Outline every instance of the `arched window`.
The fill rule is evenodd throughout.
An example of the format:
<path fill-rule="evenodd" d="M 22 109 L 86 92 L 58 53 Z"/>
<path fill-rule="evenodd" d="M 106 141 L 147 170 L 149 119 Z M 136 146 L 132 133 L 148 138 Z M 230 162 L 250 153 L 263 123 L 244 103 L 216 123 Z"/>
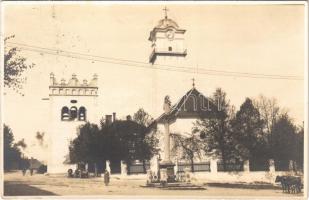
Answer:
<path fill-rule="evenodd" d="M 69 108 L 65 106 L 65 108 L 64 106 L 61 110 L 61 120 L 69 120 L 70 119 L 69 114 Z"/>
<path fill-rule="evenodd" d="M 77 108 L 74 106 L 70 108 L 70 119 L 73 120 L 77 118 Z"/>
<path fill-rule="evenodd" d="M 81 121 L 85 121 L 86 119 L 86 111 L 85 107 L 81 107 L 79 108 L 79 112 L 78 119 Z"/>
<path fill-rule="evenodd" d="M 172 51 L 172 47 L 170 45 L 168 48 L 168 51 Z"/>

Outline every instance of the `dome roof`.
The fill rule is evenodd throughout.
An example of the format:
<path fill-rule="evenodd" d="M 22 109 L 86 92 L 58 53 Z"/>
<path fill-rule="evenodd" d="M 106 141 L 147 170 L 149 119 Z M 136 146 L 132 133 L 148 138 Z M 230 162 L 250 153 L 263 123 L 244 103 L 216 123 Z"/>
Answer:
<path fill-rule="evenodd" d="M 173 20 L 166 17 L 166 18 L 160 20 L 155 28 L 161 28 L 163 29 L 171 26 L 177 29 L 179 28 L 178 24 L 174 21 Z"/>

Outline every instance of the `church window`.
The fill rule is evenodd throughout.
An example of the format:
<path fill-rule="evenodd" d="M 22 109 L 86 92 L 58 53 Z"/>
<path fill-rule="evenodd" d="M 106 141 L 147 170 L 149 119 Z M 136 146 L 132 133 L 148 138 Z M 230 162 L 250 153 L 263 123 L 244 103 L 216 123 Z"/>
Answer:
<path fill-rule="evenodd" d="M 86 119 L 86 111 L 85 106 L 84 108 L 83 106 L 79 108 L 79 112 L 78 119 L 81 121 L 85 121 Z"/>
<path fill-rule="evenodd" d="M 64 106 L 61 110 L 61 120 L 69 120 L 69 108 L 65 106 L 65 108 Z"/>
<path fill-rule="evenodd" d="M 70 108 L 70 119 L 73 120 L 77 118 L 77 108 L 74 106 Z"/>
<path fill-rule="evenodd" d="M 172 47 L 170 45 L 168 48 L 168 51 L 172 51 Z"/>

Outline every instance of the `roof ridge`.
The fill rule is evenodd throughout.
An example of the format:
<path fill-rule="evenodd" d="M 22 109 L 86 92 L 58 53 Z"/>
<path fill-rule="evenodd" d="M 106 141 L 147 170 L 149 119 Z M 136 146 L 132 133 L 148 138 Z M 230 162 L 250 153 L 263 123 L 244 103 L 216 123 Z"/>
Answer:
<path fill-rule="evenodd" d="M 195 88 L 193 88 L 188 92 L 187 93 L 187 94 L 182 97 L 186 98 L 184 99 L 182 105 L 178 108 L 181 108 L 185 103 L 187 99 L 188 99 L 192 92 Z M 178 103 L 177 106 L 179 104 L 182 99 L 183 98 L 181 98 Z M 176 115 L 178 114 L 179 110 L 177 110 Z"/>

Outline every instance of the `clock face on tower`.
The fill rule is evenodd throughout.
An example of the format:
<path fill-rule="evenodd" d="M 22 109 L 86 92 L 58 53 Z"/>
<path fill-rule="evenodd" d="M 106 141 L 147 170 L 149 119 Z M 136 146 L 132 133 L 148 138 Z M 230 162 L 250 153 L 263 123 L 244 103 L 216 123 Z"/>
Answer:
<path fill-rule="evenodd" d="M 174 38 L 174 31 L 173 30 L 169 30 L 166 32 L 166 36 L 169 40 L 173 40 Z"/>

